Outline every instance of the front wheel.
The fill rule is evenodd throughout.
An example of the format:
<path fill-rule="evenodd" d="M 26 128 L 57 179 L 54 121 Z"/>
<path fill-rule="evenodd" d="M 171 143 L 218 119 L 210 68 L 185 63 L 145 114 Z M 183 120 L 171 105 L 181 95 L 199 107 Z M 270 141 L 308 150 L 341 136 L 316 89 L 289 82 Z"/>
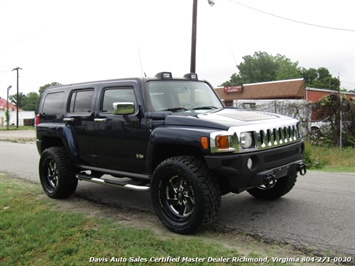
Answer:
<path fill-rule="evenodd" d="M 59 199 L 68 197 L 74 193 L 78 184 L 78 180 L 75 176 L 75 170 L 70 161 L 63 147 L 50 147 L 43 151 L 40 159 L 39 166 L 40 181 L 44 191 L 49 197 Z"/>
<path fill-rule="evenodd" d="M 176 233 L 187 234 L 195 232 L 204 228 L 212 222 L 216 217 L 220 208 L 221 202 L 221 193 L 217 181 L 203 162 L 193 157 L 180 156 L 167 159 L 158 166 L 154 173 L 151 190 L 152 201 L 154 209 L 162 223 L 170 230 Z"/>
<path fill-rule="evenodd" d="M 292 189 L 295 184 L 297 178 L 297 174 L 295 173 L 296 174 L 291 174 L 287 176 L 280 178 L 276 180 L 275 184 L 270 187 L 265 185 L 253 188 L 248 190 L 249 194 L 250 194 L 256 198 L 260 199 L 269 200 L 274 200 L 279 198 L 286 194 Z"/>

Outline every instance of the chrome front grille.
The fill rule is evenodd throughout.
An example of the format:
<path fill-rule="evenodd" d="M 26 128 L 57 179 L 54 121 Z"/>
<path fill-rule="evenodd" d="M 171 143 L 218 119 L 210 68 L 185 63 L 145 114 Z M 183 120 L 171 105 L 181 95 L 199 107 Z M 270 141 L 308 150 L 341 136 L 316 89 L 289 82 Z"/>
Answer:
<path fill-rule="evenodd" d="M 287 145 L 300 141 L 301 138 L 299 128 L 299 122 L 293 118 L 291 121 L 273 121 L 273 123 L 262 123 L 237 127 L 231 127 L 226 134 L 230 135 L 231 141 L 231 146 L 236 152 L 240 153 L 249 152 L 257 150 L 262 150 L 275 148 L 275 147 Z M 248 132 L 253 134 L 254 141 L 252 145 L 248 148 L 244 148 L 240 145 L 241 135 L 244 132 Z M 226 150 L 227 153 L 231 150 Z"/>
<path fill-rule="evenodd" d="M 263 129 L 257 132 L 257 139 L 256 137 L 258 149 L 263 149 L 270 148 L 275 146 L 279 146 L 294 142 L 298 140 L 300 136 L 299 137 L 299 133 L 298 124 L 295 124 L 286 126 L 281 127 L 277 127 L 268 129 Z"/>

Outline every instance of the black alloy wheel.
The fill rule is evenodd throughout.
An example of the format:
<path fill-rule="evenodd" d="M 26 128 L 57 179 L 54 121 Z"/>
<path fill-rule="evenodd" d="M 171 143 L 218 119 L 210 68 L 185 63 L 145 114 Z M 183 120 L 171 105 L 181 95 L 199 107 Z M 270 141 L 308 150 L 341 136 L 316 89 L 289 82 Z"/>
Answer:
<path fill-rule="evenodd" d="M 63 147 L 50 147 L 45 150 L 42 154 L 40 159 L 39 166 L 40 181 L 44 191 L 49 197 L 58 199 L 67 197 L 71 195 L 75 192 L 78 182 L 78 180 L 75 176 L 75 169 L 72 164 Z"/>
<path fill-rule="evenodd" d="M 162 223 L 170 230 L 176 233 L 185 234 L 193 233 L 206 227 L 214 221 L 219 211 L 221 203 L 221 193 L 217 182 L 213 175 L 202 161 L 194 157 L 188 156 L 179 156 L 170 158 L 162 162 L 155 171 L 153 177 L 151 191 L 152 201 L 154 209 Z"/>

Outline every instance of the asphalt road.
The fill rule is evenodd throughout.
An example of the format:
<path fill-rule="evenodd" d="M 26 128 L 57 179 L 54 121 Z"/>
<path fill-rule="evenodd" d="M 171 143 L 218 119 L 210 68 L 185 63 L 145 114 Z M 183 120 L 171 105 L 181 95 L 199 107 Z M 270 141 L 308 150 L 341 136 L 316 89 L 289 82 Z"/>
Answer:
<path fill-rule="evenodd" d="M 250 234 L 266 241 L 271 241 L 284 244 L 290 244 L 302 249 L 313 250 L 316 254 L 349 255 L 355 256 L 355 173 L 332 173 L 313 171 L 308 171 L 307 176 L 299 176 L 296 186 L 289 194 L 277 201 L 267 202 L 255 199 L 245 192 L 238 195 L 228 194 L 222 198 L 222 206 L 220 218 L 216 224 L 217 230 L 230 230 Z M 38 183 L 38 164 L 39 156 L 34 142 L 30 143 L 17 143 L 0 141 L 0 172 L 14 173 L 21 178 Z M 153 212 L 149 192 L 141 192 L 122 190 L 117 188 L 82 182 L 80 182 L 75 195 L 103 203 L 113 204 L 141 211 Z"/>

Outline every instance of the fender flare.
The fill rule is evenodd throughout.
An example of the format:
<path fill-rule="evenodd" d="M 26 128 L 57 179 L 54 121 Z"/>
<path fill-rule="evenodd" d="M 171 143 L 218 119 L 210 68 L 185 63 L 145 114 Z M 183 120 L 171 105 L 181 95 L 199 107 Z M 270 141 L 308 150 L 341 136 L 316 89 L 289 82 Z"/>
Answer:
<path fill-rule="evenodd" d="M 66 149 L 69 156 L 75 163 L 80 163 L 79 154 L 77 147 L 76 142 L 73 131 L 72 127 L 66 125 L 63 127 L 59 127 L 57 131 L 63 142 L 65 149 Z"/>

